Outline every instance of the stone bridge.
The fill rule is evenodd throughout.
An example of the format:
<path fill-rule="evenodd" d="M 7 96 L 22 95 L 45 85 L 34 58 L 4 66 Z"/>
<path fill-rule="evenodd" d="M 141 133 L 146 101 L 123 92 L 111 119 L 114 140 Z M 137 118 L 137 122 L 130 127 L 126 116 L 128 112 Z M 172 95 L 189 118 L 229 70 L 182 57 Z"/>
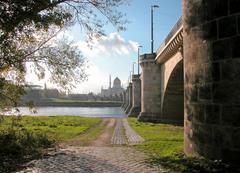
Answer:
<path fill-rule="evenodd" d="M 140 63 L 142 70 L 141 76 L 133 75 L 132 80 L 124 94 L 124 99 L 123 107 L 128 115 L 138 117 L 139 121 L 160 122 L 165 123 L 184 124 L 184 150 L 187 155 L 201 155 L 213 159 L 220 159 L 231 162 L 236 162 L 240 160 L 240 0 L 213 0 L 209 1 L 205 0 L 183 0 L 183 15 L 175 25 L 159 48 L 154 54 L 144 54 L 140 56 Z"/>

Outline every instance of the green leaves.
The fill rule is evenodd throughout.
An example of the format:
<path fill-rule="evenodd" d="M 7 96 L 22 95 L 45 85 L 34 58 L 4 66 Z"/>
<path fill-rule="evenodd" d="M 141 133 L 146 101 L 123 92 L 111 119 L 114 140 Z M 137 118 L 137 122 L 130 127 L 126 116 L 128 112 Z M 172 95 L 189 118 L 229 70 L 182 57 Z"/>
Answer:
<path fill-rule="evenodd" d="M 0 102 L 2 108 L 8 105 L 16 105 L 22 93 L 24 80 L 23 79 L 26 72 L 26 63 L 30 62 L 34 64 L 36 72 L 40 78 L 44 78 L 46 70 L 51 73 L 51 82 L 65 90 L 70 90 L 75 84 L 87 79 L 86 71 L 86 61 L 79 50 L 72 43 L 65 39 L 52 41 L 58 32 L 70 26 L 76 22 L 85 29 L 89 41 L 94 37 L 98 37 L 104 34 L 104 26 L 109 22 L 113 24 L 118 30 L 125 30 L 124 26 L 127 22 L 124 18 L 125 16 L 116 9 L 127 0 L 85 0 L 87 1 L 78 0 L 0 0 L 0 78 L 4 79 L 2 82 L 3 88 L 0 88 L 0 92 L 2 98 Z"/>

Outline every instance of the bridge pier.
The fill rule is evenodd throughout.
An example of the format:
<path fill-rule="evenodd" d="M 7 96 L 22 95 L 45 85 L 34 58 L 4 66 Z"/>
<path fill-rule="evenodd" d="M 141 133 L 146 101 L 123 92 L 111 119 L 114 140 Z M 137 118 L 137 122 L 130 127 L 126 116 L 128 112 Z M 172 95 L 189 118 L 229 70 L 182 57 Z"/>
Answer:
<path fill-rule="evenodd" d="M 161 71 L 160 66 L 156 64 L 155 60 L 156 54 L 145 54 L 140 57 L 140 64 L 142 69 L 141 84 L 141 111 L 139 115 L 138 120 L 141 121 L 158 122 L 160 120 L 161 108 L 161 77 L 160 73 Z"/>
<path fill-rule="evenodd" d="M 125 91 L 125 102 L 124 107 L 123 108 L 125 112 L 127 108 L 129 103 L 129 86 L 127 86 L 127 89 Z"/>
<path fill-rule="evenodd" d="M 128 104 L 125 110 L 125 113 L 128 114 L 132 106 L 132 84 L 130 81 L 128 88 Z"/>
<path fill-rule="evenodd" d="M 184 73 L 185 83 L 184 87 L 185 95 L 185 108 L 184 112 L 185 120 L 184 140 L 185 144 L 185 153 L 189 155 L 201 155 L 213 159 L 222 159 L 229 162 L 239 162 L 240 158 L 240 67 L 240 1 L 238 0 L 183 0 L 184 57 Z"/>
<path fill-rule="evenodd" d="M 140 75 L 132 75 L 132 106 L 128 114 L 133 117 L 138 117 L 139 114 L 141 110 L 141 82 Z"/>
<path fill-rule="evenodd" d="M 125 89 L 122 93 L 122 103 L 121 107 L 124 108 L 126 103 L 126 92 Z"/>

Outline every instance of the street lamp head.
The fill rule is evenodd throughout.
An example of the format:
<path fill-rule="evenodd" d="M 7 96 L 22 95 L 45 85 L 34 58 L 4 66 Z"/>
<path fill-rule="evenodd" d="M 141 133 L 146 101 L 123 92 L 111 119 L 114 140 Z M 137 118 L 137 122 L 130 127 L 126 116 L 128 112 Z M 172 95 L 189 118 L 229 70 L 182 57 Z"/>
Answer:
<path fill-rule="evenodd" d="M 138 48 L 142 48 L 144 46 L 139 45 Z"/>
<path fill-rule="evenodd" d="M 159 8 L 159 5 L 152 5 L 153 8 Z"/>

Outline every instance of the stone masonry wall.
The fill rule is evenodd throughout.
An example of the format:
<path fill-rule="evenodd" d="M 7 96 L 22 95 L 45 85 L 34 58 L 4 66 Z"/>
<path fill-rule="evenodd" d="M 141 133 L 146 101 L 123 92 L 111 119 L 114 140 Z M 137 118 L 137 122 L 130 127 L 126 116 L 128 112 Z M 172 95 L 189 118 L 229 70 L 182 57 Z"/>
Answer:
<path fill-rule="evenodd" d="M 128 86 L 125 92 L 125 99 L 124 110 L 126 110 L 129 104 L 129 86 Z"/>
<path fill-rule="evenodd" d="M 129 83 L 128 90 L 128 105 L 125 111 L 126 114 L 128 114 L 132 106 L 132 83 Z"/>
<path fill-rule="evenodd" d="M 240 0 L 183 0 L 183 16 L 184 38 L 184 49 L 185 91 L 185 152 L 190 155 L 193 154 L 199 154 L 214 159 L 222 159 L 226 161 L 233 162 L 240 160 Z"/>
<path fill-rule="evenodd" d="M 140 57 L 140 64 L 142 69 L 141 80 L 141 98 L 142 96 L 141 103 L 141 112 L 138 118 L 141 121 L 151 121 L 156 122 L 160 120 L 161 106 L 161 70 L 160 65 L 156 64 L 155 59 L 156 55 L 154 54 L 145 54 Z"/>
<path fill-rule="evenodd" d="M 129 116 L 138 117 L 139 114 L 141 110 L 141 84 L 140 75 L 132 75 L 132 107 L 129 113 Z"/>

